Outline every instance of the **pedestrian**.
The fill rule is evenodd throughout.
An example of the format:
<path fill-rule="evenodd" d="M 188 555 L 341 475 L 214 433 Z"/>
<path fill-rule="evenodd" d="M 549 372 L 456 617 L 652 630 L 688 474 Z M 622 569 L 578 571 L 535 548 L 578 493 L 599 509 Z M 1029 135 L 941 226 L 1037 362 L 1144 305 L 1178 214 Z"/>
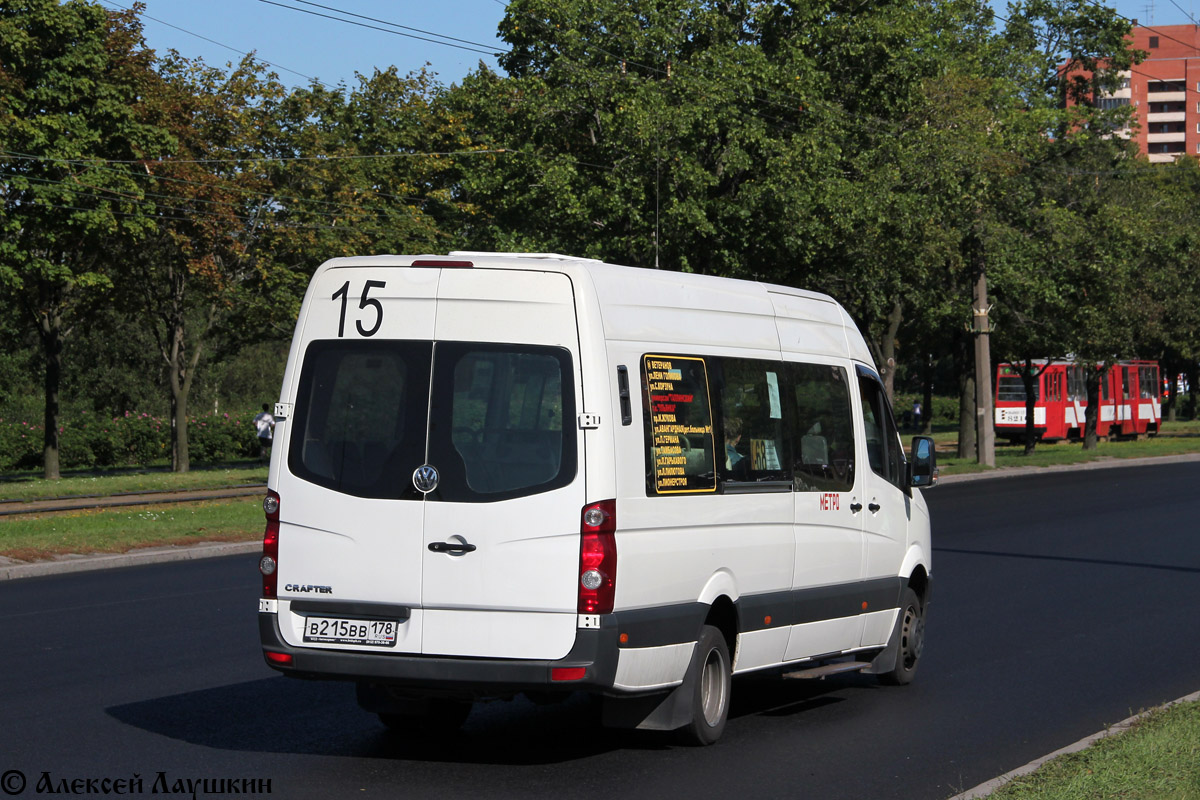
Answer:
<path fill-rule="evenodd" d="M 912 413 L 914 425 L 917 430 L 922 429 L 922 403 L 918 400 L 914 400 L 913 403 Z"/>
<path fill-rule="evenodd" d="M 275 421 L 269 409 L 269 404 L 263 403 L 261 412 L 254 417 L 253 422 L 255 426 L 260 449 L 260 458 L 264 462 L 268 460 L 271 446 Z"/>

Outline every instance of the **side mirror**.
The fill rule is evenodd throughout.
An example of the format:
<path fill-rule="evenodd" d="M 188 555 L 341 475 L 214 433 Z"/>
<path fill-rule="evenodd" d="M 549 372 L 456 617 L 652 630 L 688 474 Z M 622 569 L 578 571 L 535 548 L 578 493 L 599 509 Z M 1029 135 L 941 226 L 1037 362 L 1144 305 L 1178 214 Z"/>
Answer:
<path fill-rule="evenodd" d="M 909 480 L 909 485 L 913 487 L 931 487 L 937 484 L 938 476 L 934 440 L 927 436 L 915 436 L 912 441 L 912 454 L 908 464 Z"/>

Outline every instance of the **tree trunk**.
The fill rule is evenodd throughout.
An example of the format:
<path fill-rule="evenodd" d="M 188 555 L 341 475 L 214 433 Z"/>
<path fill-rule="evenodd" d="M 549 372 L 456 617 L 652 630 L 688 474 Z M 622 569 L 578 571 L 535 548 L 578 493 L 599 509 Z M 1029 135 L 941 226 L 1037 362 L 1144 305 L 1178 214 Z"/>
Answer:
<path fill-rule="evenodd" d="M 188 472 L 190 467 L 188 451 L 187 432 L 187 396 L 180 391 L 176 391 L 173 382 L 170 405 L 171 425 L 172 460 L 172 471 L 177 472 Z"/>
<path fill-rule="evenodd" d="M 1024 456 L 1032 455 L 1035 451 L 1037 437 L 1035 430 L 1035 409 L 1037 398 L 1037 378 L 1040 374 L 1034 375 L 1032 359 L 1026 356 L 1021 374 L 1022 381 L 1025 391 L 1025 409 L 1026 415 Z"/>
<path fill-rule="evenodd" d="M 43 456 L 44 478 L 50 480 L 61 478 L 59 429 L 60 417 L 60 390 L 62 371 L 63 334 L 61 318 L 55 311 L 43 292 L 43 309 L 40 313 L 40 336 L 46 361 L 44 379 L 44 421 Z"/>
<path fill-rule="evenodd" d="M 1188 365 L 1187 376 L 1189 396 L 1189 419 L 1193 421 L 1197 419 L 1197 383 L 1200 376 L 1200 369 L 1197 369 L 1197 363 L 1193 362 Z"/>
<path fill-rule="evenodd" d="M 169 366 L 172 461 L 172 471 L 177 472 L 187 472 L 190 468 L 187 428 L 187 410 L 191 379 L 191 372 L 185 363 L 184 338 L 184 326 L 182 321 L 177 319 L 173 327 Z"/>
<path fill-rule="evenodd" d="M 977 463 L 991 467 L 995 467 L 992 384 L 990 349 L 990 332 L 988 312 L 986 271 L 980 263 L 974 291 L 973 314 L 973 329 L 975 336 L 975 372 Z"/>
<path fill-rule="evenodd" d="M 1178 382 L 1176 378 L 1176 374 L 1173 369 L 1168 377 L 1168 397 L 1165 421 L 1174 423 L 1177 418 L 1178 390 Z"/>
<path fill-rule="evenodd" d="M 1087 397 L 1087 407 L 1085 413 L 1085 430 L 1083 444 L 1083 450 L 1096 450 L 1098 443 L 1097 425 L 1099 416 L 1100 390 L 1100 382 L 1106 371 L 1092 366 L 1088 368 L 1086 389 Z"/>
<path fill-rule="evenodd" d="M 974 458 L 976 454 L 975 395 L 974 376 L 968 373 L 961 379 L 958 446 L 958 457 L 963 459 Z"/>
<path fill-rule="evenodd" d="M 903 318 L 903 302 L 897 299 L 887 317 L 887 325 L 881 347 L 883 362 L 880 367 L 883 372 L 882 376 L 885 391 L 889 401 L 894 406 L 894 381 L 896 360 L 895 355 L 896 351 L 895 344 L 899 328 Z"/>
<path fill-rule="evenodd" d="M 932 435 L 933 413 L 933 358 L 930 354 L 925 361 L 923 373 L 922 422 L 922 435 Z"/>

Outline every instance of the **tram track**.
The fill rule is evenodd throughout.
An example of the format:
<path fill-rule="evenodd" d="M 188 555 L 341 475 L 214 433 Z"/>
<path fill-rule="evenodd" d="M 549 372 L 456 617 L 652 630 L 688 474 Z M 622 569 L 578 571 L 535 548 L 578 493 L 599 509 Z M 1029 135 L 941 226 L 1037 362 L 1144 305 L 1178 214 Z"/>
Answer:
<path fill-rule="evenodd" d="M 109 495 L 80 495 L 29 500 L 0 499 L 0 517 L 20 515 L 45 515 L 75 511 L 152 506 L 176 503 L 226 499 L 264 494 L 267 484 L 252 484 L 181 491 L 126 492 Z"/>

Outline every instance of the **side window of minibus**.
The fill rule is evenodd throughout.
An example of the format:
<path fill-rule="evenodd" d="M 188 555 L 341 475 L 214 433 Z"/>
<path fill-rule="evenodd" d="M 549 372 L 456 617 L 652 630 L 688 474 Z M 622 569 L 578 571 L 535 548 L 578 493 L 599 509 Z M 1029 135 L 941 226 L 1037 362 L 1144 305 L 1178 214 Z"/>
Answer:
<path fill-rule="evenodd" d="M 859 379 L 863 419 L 869 460 L 872 470 L 899 488 L 904 489 L 905 460 L 898 431 L 893 420 L 882 385 L 872 376 L 860 374 Z"/>
<path fill-rule="evenodd" d="M 836 366 L 808 364 L 790 364 L 789 368 L 795 401 L 795 418 L 792 437 L 794 488 L 798 491 L 851 491 L 854 484 L 854 455 L 853 420 L 850 399 L 850 390 L 845 368 Z"/>
<path fill-rule="evenodd" d="M 714 392 L 718 397 L 720 439 L 717 463 L 718 473 L 723 482 L 762 484 L 766 482 L 790 481 L 790 455 L 785 449 L 787 443 L 784 436 L 781 385 L 782 363 L 773 361 L 731 358 L 720 359 L 719 375 L 714 382 Z"/>
<path fill-rule="evenodd" d="M 716 451 L 710 397 L 709 358 L 661 354 L 644 354 L 642 360 L 641 379 L 644 402 L 644 425 L 647 495 L 654 496 L 705 493 L 714 493 L 717 489 L 714 464 Z"/>

